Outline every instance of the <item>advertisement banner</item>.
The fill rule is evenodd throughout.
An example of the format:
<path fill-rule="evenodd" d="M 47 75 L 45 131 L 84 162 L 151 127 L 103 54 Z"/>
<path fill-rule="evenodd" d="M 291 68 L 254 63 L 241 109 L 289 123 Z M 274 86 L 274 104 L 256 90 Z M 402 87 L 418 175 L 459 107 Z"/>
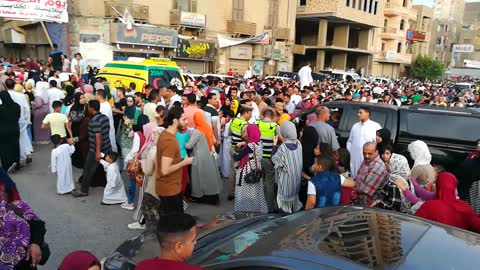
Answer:
<path fill-rule="evenodd" d="M 452 52 L 457 53 L 455 52 L 462 53 L 466 53 L 473 52 L 474 50 L 474 45 L 468 44 L 456 44 L 452 46 Z"/>
<path fill-rule="evenodd" d="M 235 59 L 249 60 L 252 59 L 252 47 L 249 45 L 243 46 L 234 46 L 230 48 L 230 58 Z"/>
<path fill-rule="evenodd" d="M 118 24 L 112 24 L 112 30 L 116 27 L 116 31 L 111 32 L 117 35 L 112 38 L 112 43 L 119 43 L 149 46 L 153 46 L 171 48 L 177 48 L 178 35 L 177 31 L 171 29 L 159 27 L 141 26 L 135 25 L 131 30 L 127 29 L 127 24 L 116 23 Z"/>
<path fill-rule="evenodd" d="M 465 61 L 464 59 L 464 67 L 475 68 L 480 69 L 480 61 L 470 60 L 466 59 Z"/>
<path fill-rule="evenodd" d="M 256 76 L 263 77 L 263 71 L 264 61 L 259 60 L 255 60 L 253 61 L 252 74 Z"/>
<path fill-rule="evenodd" d="M 426 32 L 420 32 L 409 29 L 407 32 L 406 39 L 406 40 L 410 42 L 414 41 L 419 42 L 425 42 L 426 38 Z"/>
<path fill-rule="evenodd" d="M 269 36 L 267 32 L 265 32 L 260 35 L 255 37 L 247 38 L 232 38 L 217 34 L 217 36 L 219 44 L 219 48 L 223 48 L 237 45 L 246 43 L 247 44 L 269 44 L 270 42 Z"/>
<path fill-rule="evenodd" d="M 188 12 L 181 12 L 180 24 L 183 26 L 195 27 L 200 28 L 205 28 L 206 26 L 206 16 L 203 14 L 194 13 Z"/>
<path fill-rule="evenodd" d="M 177 53 L 177 57 L 186 58 L 202 59 L 209 60 L 213 60 L 215 55 L 215 43 L 213 42 L 179 38 L 178 41 Z"/>
<path fill-rule="evenodd" d="M 59 0 L 55 1 L 51 0 L 4 0 L 0 2 L 0 17 L 5 17 L 9 19 L 22 20 L 37 20 L 61 23 L 68 23 L 67 0 Z"/>

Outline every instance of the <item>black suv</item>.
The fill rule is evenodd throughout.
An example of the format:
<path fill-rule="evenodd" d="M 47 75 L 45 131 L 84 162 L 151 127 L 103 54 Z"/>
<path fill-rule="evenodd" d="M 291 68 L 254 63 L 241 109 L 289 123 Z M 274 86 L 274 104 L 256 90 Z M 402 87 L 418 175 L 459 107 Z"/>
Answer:
<path fill-rule="evenodd" d="M 448 170 L 454 169 L 471 152 L 475 150 L 477 140 L 480 136 L 480 111 L 466 108 L 461 109 L 436 107 L 425 105 L 415 105 L 407 107 L 401 107 L 390 105 L 359 102 L 336 101 L 322 104 L 331 110 L 331 123 L 334 127 L 341 147 L 345 147 L 352 127 L 358 120 L 357 113 L 360 107 L 368 107 L 370 111 L 370 118 L 385 128 L 390 130 L 394 144 L 395 151 L 409 158 L 407 147 L 412 142 L 416 140 L 422 140 L 428 145 L 432 156 L 432 163 L 441 165 Z M 296 116 L 293 120 L 299 131 L 305 126 L 307 117 L 310 113 L 315 113 L 316 106 Z"/>

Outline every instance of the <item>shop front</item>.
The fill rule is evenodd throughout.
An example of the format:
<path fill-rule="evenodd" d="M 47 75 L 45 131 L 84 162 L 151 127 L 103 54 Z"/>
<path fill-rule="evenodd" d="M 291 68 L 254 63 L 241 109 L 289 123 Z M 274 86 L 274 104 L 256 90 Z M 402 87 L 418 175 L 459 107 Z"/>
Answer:
<path fill-rule="evenodd" d="M 251 67 L 252 56 L 253 52 L 252 45 L 235 45 L 237 46 L 233 46 L 229 47 L 229 53 L 228 70 L 232 69 L 231 70 L 235 73 L 239 73 L 237 74 L 243 75 L 247 69 Z"/>
<path fill-rule="evenodd" d="M 215 42 L 211 41 L 201 40 L 197 40 L 186 38 L 179 38 L 174 61 L 176 62 L 178 66 L 181 66 L 190 73 L 196 74 L 200 74 L 207 73 L 211 72 L 211 64 L 214 59 L 215 55 Z"/>
<path fill-rule="evenodd" d="M 178 32 L 168 28 L 148 26 L 140 26 L 136 25 L 129 29 L 126 24 L 118 23 L 112 23 L 110 26 L 110 39 L 113 46 L 113 56 L 114 60 L 126 60 L 130 57 L 150 58 L 153 57 L 165 57 L 177 47 Z"/>

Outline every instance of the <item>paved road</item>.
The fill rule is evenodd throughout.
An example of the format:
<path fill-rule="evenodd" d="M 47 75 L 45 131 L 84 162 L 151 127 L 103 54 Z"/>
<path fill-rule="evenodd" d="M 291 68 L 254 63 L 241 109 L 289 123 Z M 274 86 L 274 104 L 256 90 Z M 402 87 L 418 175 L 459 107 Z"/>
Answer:
<path fill-rule="evenodd" d="M 30 203 L 33 208 L 47 224 L 46 240 L 50 245 L 52 252 L 48 264 L 40 269 L 56 269 L 65 255 L 72 251 L 80 249 L 91 251 L 100 259 L 106 256 L 123 241 L 141 232 L 127 229 L 127 224 L 133 221 L 132 218 L 133 212 L 122 209 L 118 206 L 104 206 L 100 205 L 103 192 L 103 188 L 96 188 L 90 191 L 90 196 L 81 198 L 74 198 L 70 195 L 57 195 L 56 190 L 56 176 L 51 174 L 49 166 L 51 149 L 49 145 L 34 145 L 36 151 L 33 155 L 33 162 L 12 176 L 17 185 L 22 198 Z M 227 212 L 233 209 L 233 205 L 224 198 L 219 206 L 200 205 L 191 203 L 187 212 L 199 218 L 199 222 L 206 222 L 218 214 Z M 74 168 L 74 179 L 78 178 L 82 171 Z"/>

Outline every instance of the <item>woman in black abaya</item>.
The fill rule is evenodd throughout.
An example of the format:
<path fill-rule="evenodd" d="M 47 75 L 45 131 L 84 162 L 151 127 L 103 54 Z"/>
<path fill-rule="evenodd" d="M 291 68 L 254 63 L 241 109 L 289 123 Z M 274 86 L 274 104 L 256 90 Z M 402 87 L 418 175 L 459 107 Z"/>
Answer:
<path fill-rule="evenodd" d="M 19 141 L 20 131 L 18 122 L 21 115 L 20 106 L 14 102 L 10 95 L 7 91 L 0 91 L 0 98 L 1 102 L 0 109 L 0 121 L 1 125 L 0 132 L 0 161 L 5 171 L 12 171 L 15 167 L 19 165 L 20 155 L 20 148 Z"/>

